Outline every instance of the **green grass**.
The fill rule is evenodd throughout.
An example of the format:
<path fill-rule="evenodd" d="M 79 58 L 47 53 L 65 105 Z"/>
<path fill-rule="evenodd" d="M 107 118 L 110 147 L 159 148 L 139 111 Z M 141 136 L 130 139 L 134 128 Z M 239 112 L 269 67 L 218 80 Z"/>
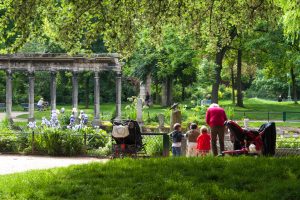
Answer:
<path fill-rule="evenodd" d="M 274 158 L 232 157 L 218 158 L 207 157 L 205 158 L 182 158 L 131 160 L 130 159 L 120 160 L 114 160 L 104 164 L 93 163 L 93 164 L 73 166 L 66 168 L 59 168 L 47 170 L 43 170 L 0 176 L 0 199 L 7 199 L 87 199 L 91 200 L 102 199 L 216 199 L 220 200 L 225 199 L 284 199 L 288 200 L 293 199 L 298 199 L 300 195 L 300 170 L 299 166 L 300 162 L 300 157 Z"/>
<path fill-rule="evenodd" d="M 234 108 L 234 120 L 241 120 L 244 118 L 248 118 L 251 120 L 267 121 L 268 117 L 267 112 L 271 112 L 269 118 L 270 116 L 270 121 L 276 120 L 274 121 L 282 120 L 282 112 L 299 112 L 299 113 L 287 113 L 287 120 L 300 120 L 300 110 L 300 105 L 297 105 L 292 102 L 279 102 L 259 99 L 256 98 L 246 99 L 244 101 L 245 108 L 236 107 L 228 100 L 224 100 L 220 101 L 220 105 L 226 108 L 230 107 Z M 148 114 L 151 118 L 151 124 L 155 127 L 157 127 L 159 121 L 154 117 L 160 113 L 164 114 L 168 112 L 168 108 L 165 108 L 158 105 L 154 105 L 147 109 L 143 110 L 143 119 L 146 120 L 147 125 Z M 110 120 L 115 109 L 115 103 L 105 103 L 100 105 L 102 120 Z M 50 118 L 50 110 L 41 112 L 35 111 L 35 118 L 39 123 L 43 116 Z M 83 105 L 79 105 L 79 110 L 84 110 L 89 116 L 91 121 L 93 117 L 93 105 L 89 109 L 85 109 Z M 280 126 L 287 127 L 300 127 L 300 122 L 296 123 L 286 122 L 280 122 Z M 128 112 L 124 107 L 129 104 L 123 103 L 122 108 L 123 118 L 128 118 Z M 70 105 L 58 105 L 57 108 L 60 109 L 63 107 L 70 112 L 72 108 Z M 186 116 L 192 116 L 196 114 L 189 109 L 184 111 Z M 204 115 L 200 115 L 195 119 L 199 119 L 200 122 L 204 122 Z M 254 123 L 249 123 L 254 125 L 256 125 L 252 127 L 259 127 L 263 122 Z M 17 116 L 20 118 L 27 119 L 28 114 Z M 167 124 L 170 118 L 167 115 Z M 243 112 L 247 112 L 246 113 L 245 117 Z M 277 114 L 273 112 L 281 112 Z M 253 112 L 251 113 L 247 113 L 248 112 Z M 188 120 L 185 122 L 188 123 Z"/>

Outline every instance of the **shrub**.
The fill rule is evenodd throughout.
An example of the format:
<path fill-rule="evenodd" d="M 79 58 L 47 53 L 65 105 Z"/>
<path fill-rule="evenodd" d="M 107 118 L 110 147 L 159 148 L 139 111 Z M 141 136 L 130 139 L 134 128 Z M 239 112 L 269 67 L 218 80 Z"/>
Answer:
<path fill-rule="evenodd" d="M 0 137 L 0 152 L 10 152 L 12 153 L 17 152 L 18 147 L 17 146 L 17 137 L 15 135 L 9 134 L 1 134 Z"/>
<path fill-rule="evenodd" d="M 163 153 L 163 137 L 161 136 L 142 136 L 144 137 L 143 142 L 146 144 L 145 147 L 147 154 L 151 156 L 161 156 Z"/>

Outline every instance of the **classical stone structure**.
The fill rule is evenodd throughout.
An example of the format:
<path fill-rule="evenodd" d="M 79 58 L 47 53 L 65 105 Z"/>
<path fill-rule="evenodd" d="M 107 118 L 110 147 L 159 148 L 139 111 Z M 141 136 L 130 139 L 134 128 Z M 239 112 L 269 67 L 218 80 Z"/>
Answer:
<path fill-rule="evenodd" d="M 78 106 L 78 74 L 85 71 L 92 71 L 95 73 L 94 80 L 94 125 L 100 124 L 100 89 L 99 72 L 108 70 L 116 72 L 116 109 L 117 113 L 116 121 L 121 120 L 121 78 L 122 76 L 121 65 L 118 54 L 106 54 L 82 55 L 70 56 L 66 54 L 12 54 L 8 55 L 0 55 L 0 70 L 6 70 L 6 114 L 9 119 L 11 118 L 12 104 L 12 74 L 16 71 L 23 71 L 28 74 L 29 82 L 29 97 L 28 102 L 29 120 L 34 120 L 34 79 L 35 81 L 34 73 L 37 71 L 49 71 L 51 78 L 50 88 L 51 102 L 51 110 L 56 109 L 56 77 L 57 71 L 65 70 L 66 71 L 71 71 L 73 75 L 72 80 L 73 89 L 72 92 L 72 104 L 76 109 Z"/>

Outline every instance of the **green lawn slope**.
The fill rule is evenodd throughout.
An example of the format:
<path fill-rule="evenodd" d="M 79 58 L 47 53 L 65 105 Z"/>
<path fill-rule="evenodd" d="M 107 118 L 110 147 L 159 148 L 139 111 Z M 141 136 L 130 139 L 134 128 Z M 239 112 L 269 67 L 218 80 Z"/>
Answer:
<path fill-rule="evenodd" d="M 0 199 L 87 199 L 91 200 L 96 199 L 210 199 L 244 199 L 284 199 L 288 200 L 300 198 L 300 157 L 275 158 L 233 157 L 217 158 L 207 157 L 205 158 L 185 158 L 153 159 L 133 160 L 129 159 L 119 160 L 114 160 L 104 164 L 95 163 L 91 164 L 44 170 L 0 176 Z"/>

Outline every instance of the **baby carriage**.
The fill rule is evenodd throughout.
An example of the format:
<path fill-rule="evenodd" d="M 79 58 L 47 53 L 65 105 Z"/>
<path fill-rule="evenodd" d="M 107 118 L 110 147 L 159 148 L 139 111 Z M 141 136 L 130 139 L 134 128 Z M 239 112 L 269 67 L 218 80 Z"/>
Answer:
<path fill-rule="evenodd" d="M 276 128 L 274 122 L 267 123 L 262 125 L 257 131 L 255 130 L 242 129 L 238 124 L 233 121 L 228 121 L 224 123 L 230 131 L 231 135 L 231 141 L 233 142 L 233 146 L 234 150 L 223 151 L 222 155 L 237 155 L 244 154 L 253 155 L 257 155 L 260 153 L 265 156 L 271 156 L 275 155 L 276 141 Z"/>
<path fill-rule="evenodd" d="M 114 124 L 112 134 L 112 156 L 113 158 L 129 156 L 132 157 L 136 157 L 140 154 L 146 154 L 143 142 L 139 125 L 136 121 L 132 120 L 127 120 L 122 123 L 118 122 L 114 122 Z"/>

